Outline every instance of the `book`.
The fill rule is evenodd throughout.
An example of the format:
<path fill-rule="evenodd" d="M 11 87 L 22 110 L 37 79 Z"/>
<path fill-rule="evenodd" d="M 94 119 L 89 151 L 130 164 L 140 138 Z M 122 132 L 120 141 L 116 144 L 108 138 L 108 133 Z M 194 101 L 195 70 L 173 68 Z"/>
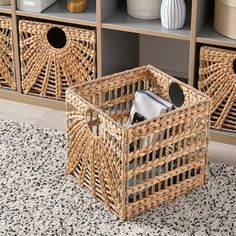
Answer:
<path fill-rule="evenodd" d="M 152 92 L 147 90 L 139 91 L 135 92 L 135 97 L 132 105 L 130 115 L 127 124 L 129 126 L 134 124 L 140 122 L 154 118 L 166 113 L 170 111 L 174 108 L 174 105 L 160 96 Z M 137 140 L 137 148 L 144 148 L 149 145 L 158 141 L 160 137 L 160 133 L 156 134 L 152 134 L 148 143 L 147 139 L 144 139 L 141 144 L 141 140 Z M 152 171 L 147 172 L 149 173 L 143 172 L 142 175 L 142 179 L 145 183 L 147 177 L 150 178 L 152 177 Z M 134 178 L 129 179 L 129 187 L 134 186 Z M 129 148 L 130 152 L 134 151 L 134 145 L 135 144 L 131 143 Z M 134 164 L 132 161 L 129 165 L 129 170 L 134 169 Z M 155 150 L 155 158 L 159 158 L 159 150 Z M 159 175 L 158 171 L 158 167 L 154 170 L 154 175 L 157 176 Z M 140 179 L 138 175 L 136 179 L 136 184 L 139 184 Z M 146 162 L 146 156 L 147 155 L 143 156 L 143 161 Z M 164 170 L 164 166 L 161 167 L 161 172 L 165 171 Z M 176 168 L 175 164 L 173 168 Z M 136 164 L 139 165 L 139 163 Z"/>
<path fill-rule="evenodd" d="M 148 120 L 166 113 L 172 110 L 174 106 L 172 103 L 166 100 L 160 96 L 152 92 L 147 90 L 142 90 L 144 91 L 138 91 L 135 93 L 135 97 L 133 103 L 130 114 L 127 124 L 129 126 L 136 123 L 146 120 Z M 160 133 L 156 135 L 151 135 L 150 139 L 150 143 L 154 143 L 157 142 L 160 137 Z M 141 146 L 139 141 L 138 146 L 140 149 L 141 147 L 139 146 L 145 147 L 148 145 L 147 138 L 142 144 Z"/>
<path fill-rule="evenodd" d="M 135 96 L 131 110 L 127 125 L 129 126 L 133 124 L 144 120 L 148 120 L 161 115 L 172 110 L 174 105 L 160 96 L 147 90 L 142 90 L 144 91 L 136 91 Z"/>

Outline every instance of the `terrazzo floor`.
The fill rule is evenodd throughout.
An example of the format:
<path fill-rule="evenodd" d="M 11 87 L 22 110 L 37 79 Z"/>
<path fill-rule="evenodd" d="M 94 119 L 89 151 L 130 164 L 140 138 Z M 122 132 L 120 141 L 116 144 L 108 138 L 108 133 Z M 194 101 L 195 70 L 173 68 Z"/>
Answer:
<path fill-rule="evenodd" d="M 92 235 L 111 236 L 115 235 L 126 236 L 144 235 L 157 236 L 236 236 L 236 230 L 236 167 L 220 164 L 210 164 L 209 173 L 209 180 L 207 184 L 184 196 L 179 197 L 148 212 L 131 220 L 123 222 L 103 208 L 102 204 L 93 198 L 84 190 L 80 188 L 74 178 L 67 175 L 65 166 L 66 162 L 66 138 L 64 132 L 37 127 L 22 123 L 0 120 L 0 236 L 15 235 L 20 236 L 57 235 L 61 236 L 74 235 Z"/>

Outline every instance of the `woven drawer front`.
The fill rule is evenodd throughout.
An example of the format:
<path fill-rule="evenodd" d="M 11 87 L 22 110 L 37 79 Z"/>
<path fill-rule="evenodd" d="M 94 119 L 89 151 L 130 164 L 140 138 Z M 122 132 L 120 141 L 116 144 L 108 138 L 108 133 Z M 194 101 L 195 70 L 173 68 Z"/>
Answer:
<path fill-rule="evenodd" d="M 151 66 L 146 66 L 113 75 L 91 82 L 81 84 L 67 90 L 68 148 L 68 172 L 74 175 L 82 186 L 88 189 L 92 194 L 103 202 L 105 206 L 115 213 L 122 219 L 127 219 L 170 199 L 187 192 L 192 189 L 205 183 L 206 179 L 206 168 L 208 157 L 208 136 L 210 104 L 209 99 L 202 93 L 180 82 Z M 127 121 L 136 90 L 148 89 L 159 94 L 169 100 L 169 88 L 172 83 L 178 83 L 182 89 L 185 97 L 185 101 L 182 107 L 174 110 L 162 116 L 127 127 Z"/>
<path fill-rule="evenodd" d="M 65 92 L 67 88 L 78 83 L 92 80 L 96 78 L 96 38 L 95 31 L 93 30 L 84 29 L 52 24 L 21 20 L 19 23 L 20 38 L 22 81 L 22 86 L 24 94 L 31 94 L 61 100 L 65 100 Z"/>
<path fill-rule="evenodd" d="M 200 58 L 199 81 L 198 88 L 204 92 L 204 93 L 212 98 L 211 109 L 211 127 L 217 129 L 223 129 L 231 131 L 236 132 L 236 51 L 232 51 L 221 49 L 209 47 L 201 47 Z"/>
<path fill-rule="evenodd" d="M 16 83 L 14 67 L 13 54 L 12 37 L 12 33 L 11 18 L 3 16 L 0 16 L 0 87 L 16 90 Z"/>

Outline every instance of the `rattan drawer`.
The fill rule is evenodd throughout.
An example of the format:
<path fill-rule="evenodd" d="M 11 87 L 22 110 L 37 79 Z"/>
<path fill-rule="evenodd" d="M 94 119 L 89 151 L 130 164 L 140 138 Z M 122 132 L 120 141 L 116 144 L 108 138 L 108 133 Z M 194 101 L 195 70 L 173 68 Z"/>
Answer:
<path fill-rule="evenodd" d="M 23 93 L 60 100 L 64 100 L 66 89 L 69 87 L 82 82 L 92 80 L 96 78 L 96 35 L 95 30 L 85 29 L 47 23 L 32 21 L 21 20 L 19 23 L 20 41 L 20 53 L 21 63 L 22 83 Z"/>
<path fill-rule="evenodd" d="M 14 60 L 13 55 L 12 36 L 12 31 L 11 18 L 9 17 L 4 16 L 0 16 L 0 87 L 16 90 L 16 81 L 15 77 Z"/>

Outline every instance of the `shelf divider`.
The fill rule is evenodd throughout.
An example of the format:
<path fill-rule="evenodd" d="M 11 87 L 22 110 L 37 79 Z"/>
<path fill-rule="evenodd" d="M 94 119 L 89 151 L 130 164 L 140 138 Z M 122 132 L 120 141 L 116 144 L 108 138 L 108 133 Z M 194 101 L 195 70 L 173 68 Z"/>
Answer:
<path fill-rule="evenodd" d="M 96 0 L 96 12 L 97 30 L 97 76 L 99 79 L 102 75 L 102 38 L 101 21 L 102 15 L 101 0 Z"/>
<path fill-rule="evenodd" d="M 196 85 L 195 84 L 195 75 L 196 65 L 195 61 L 196 57 L 196 33 L 197 11 L 197 0 L 192 0 L 192 10 L 191 27 L 190 43 L 189 54 L 189 71 L 188 84 L 192 86 Z"/>
<path fill-rule="evenodd" d="M 20 64 L 21 66 L 20 57 L 19 47 L 18 26 L 18 18 L 16 15 L 16 0 L 11 0 L 12 10 L 12 37 L 14 48 L 13 46 L 14 56 L 15 64 L 14 62 L 15 68 L 15 73 L 17 84 L 17 91 L 20 95 L 22 93 L 21 82 L 21 73 Z"/>

